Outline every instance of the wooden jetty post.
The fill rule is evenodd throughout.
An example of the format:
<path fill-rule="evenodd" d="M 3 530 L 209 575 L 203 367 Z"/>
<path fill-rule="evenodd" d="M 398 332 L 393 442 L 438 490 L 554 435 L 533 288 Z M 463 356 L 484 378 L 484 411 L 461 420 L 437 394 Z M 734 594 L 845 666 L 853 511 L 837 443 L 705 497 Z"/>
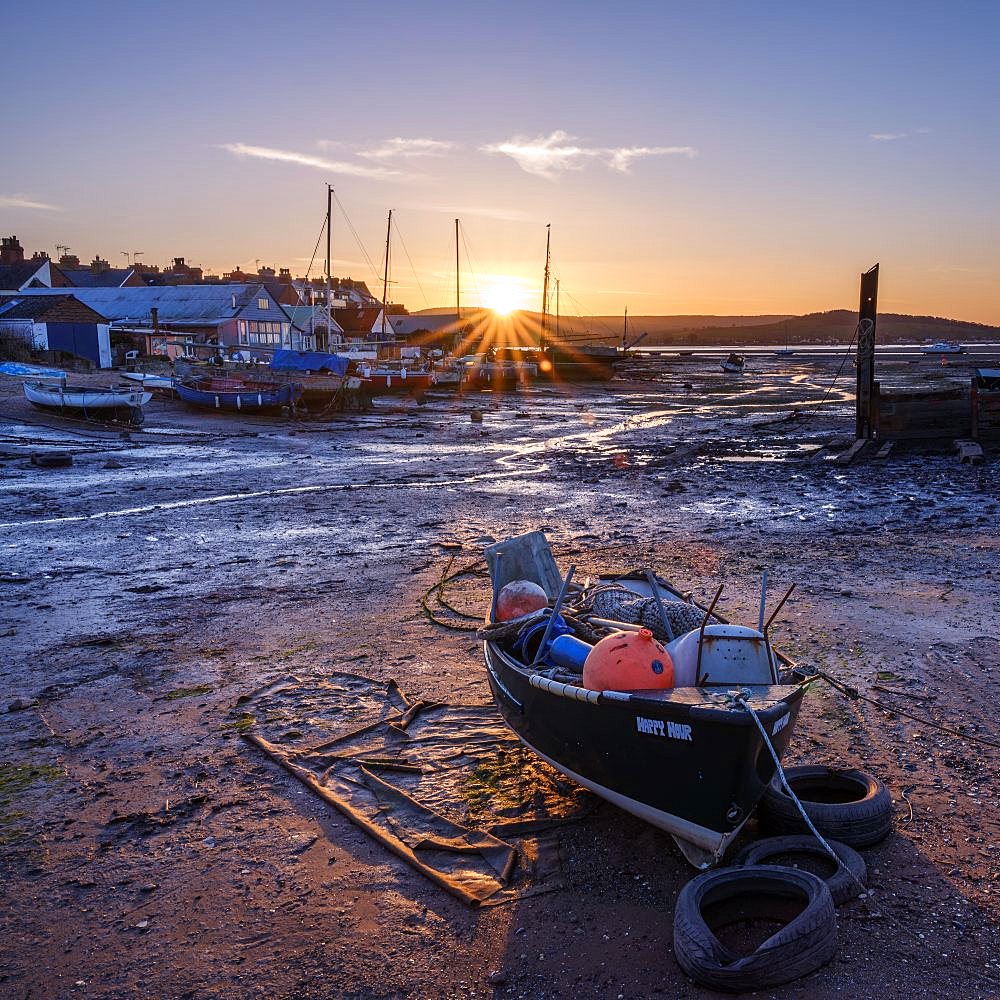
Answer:
<path fill-rule="evenodd" d="M 856 420 L 856 440 L 869 440 L 874 436 L 873 415 L 875 352 L 875 339 L 877 316 L 877 297 L 879 264 L 877 263 L 861 275 L 861 284 L 857 347 Z"/>

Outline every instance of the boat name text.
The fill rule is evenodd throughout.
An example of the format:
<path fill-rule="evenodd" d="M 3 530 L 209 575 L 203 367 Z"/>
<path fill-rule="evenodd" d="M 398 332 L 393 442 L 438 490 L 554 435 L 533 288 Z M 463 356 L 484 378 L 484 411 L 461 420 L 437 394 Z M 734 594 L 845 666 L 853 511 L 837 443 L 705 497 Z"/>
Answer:
<path fill-rule="evenodd" d="M 642 733 L 659 736 L 665 736 L 675 739 L 689 741 L 693 741 L 692 729 L 690 725 L 645 718 L 636 716 L 637 730 Z"/>
<path fill-rule="evenodd" d="M 772 729 L 772 736 L 776 735 L 779 732 L 788 724 L 790 717 L 790 711 L 776 721 Z"/>

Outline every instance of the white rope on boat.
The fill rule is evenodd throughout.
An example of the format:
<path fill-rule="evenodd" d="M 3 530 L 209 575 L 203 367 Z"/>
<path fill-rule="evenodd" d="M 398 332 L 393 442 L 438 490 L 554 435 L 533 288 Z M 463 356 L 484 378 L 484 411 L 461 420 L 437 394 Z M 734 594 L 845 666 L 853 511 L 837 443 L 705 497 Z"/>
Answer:
<path fill-rule="evenodd" d="M 542 676 L 538 674 L 533 674 L 528 677 L 529 684 L 533 687 L 547 692 L 554 695 L 592 704 L 597 704 L 601 696 L 600 692 L 583 688 L 560 682 Z"/>

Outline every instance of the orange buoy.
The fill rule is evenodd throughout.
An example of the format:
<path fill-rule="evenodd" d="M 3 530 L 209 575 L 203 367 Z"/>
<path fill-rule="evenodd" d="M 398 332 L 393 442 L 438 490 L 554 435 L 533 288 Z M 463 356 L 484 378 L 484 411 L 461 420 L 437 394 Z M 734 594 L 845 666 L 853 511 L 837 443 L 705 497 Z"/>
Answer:
<path fill-rule="evenodd" d="M 607 636 L 598 642 L 587 656 L 583 670 L 583 686 L 588 689 L 626 691 L 653 689 L 668 689 L 674 687 L 674 671 L 671 657 L 663 645 L 655 640 L 651 631 L 644 628 L 637 632 L 622 632 Z"/>
<path fill-rule="evenodd" d="M 522 579 L 509 582 L 500 591 L 497 599 L 496 616 L 497 621 L 503 622 L 524 616 L 547 606 L 548 598 L 542 587 L 531 581 Z"/>

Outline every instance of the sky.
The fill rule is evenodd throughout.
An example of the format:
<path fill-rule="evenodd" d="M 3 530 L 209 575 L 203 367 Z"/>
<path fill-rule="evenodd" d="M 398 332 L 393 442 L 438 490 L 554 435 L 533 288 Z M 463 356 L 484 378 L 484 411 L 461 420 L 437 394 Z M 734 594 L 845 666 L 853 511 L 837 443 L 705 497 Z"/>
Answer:
<path fill-rule="evenodd" d="M 31 251 L 68 245 L 86 264 L 96 253 L 117 265 L 139 250 L 141 261 L 164 265 L 177 255 L 212 272 L 269 265 L 306 273 L 324 220 L 327 182 L 336 188 L 332 271 L 381 287 L 387 213 L 393 209 L 389 298 L 413 310 L 455 303 L 455 218 L 461 218 L 460 263 L 463 302 L 540 307 L 547 223 L 564 313 L 618 315 L 799 313 L 857 306 L 859 272 L 880 261 L 880 309 L 1000 324 L 1000 62 L 1000 3 L 671 3 L 334 3 L 176 2 L 159 4 L 51 0 L 43 5 L 18 4 L 5 11 L 1 93 L 0 229 Z M 323 271 L 322 242 L 310 273 Z"/>

